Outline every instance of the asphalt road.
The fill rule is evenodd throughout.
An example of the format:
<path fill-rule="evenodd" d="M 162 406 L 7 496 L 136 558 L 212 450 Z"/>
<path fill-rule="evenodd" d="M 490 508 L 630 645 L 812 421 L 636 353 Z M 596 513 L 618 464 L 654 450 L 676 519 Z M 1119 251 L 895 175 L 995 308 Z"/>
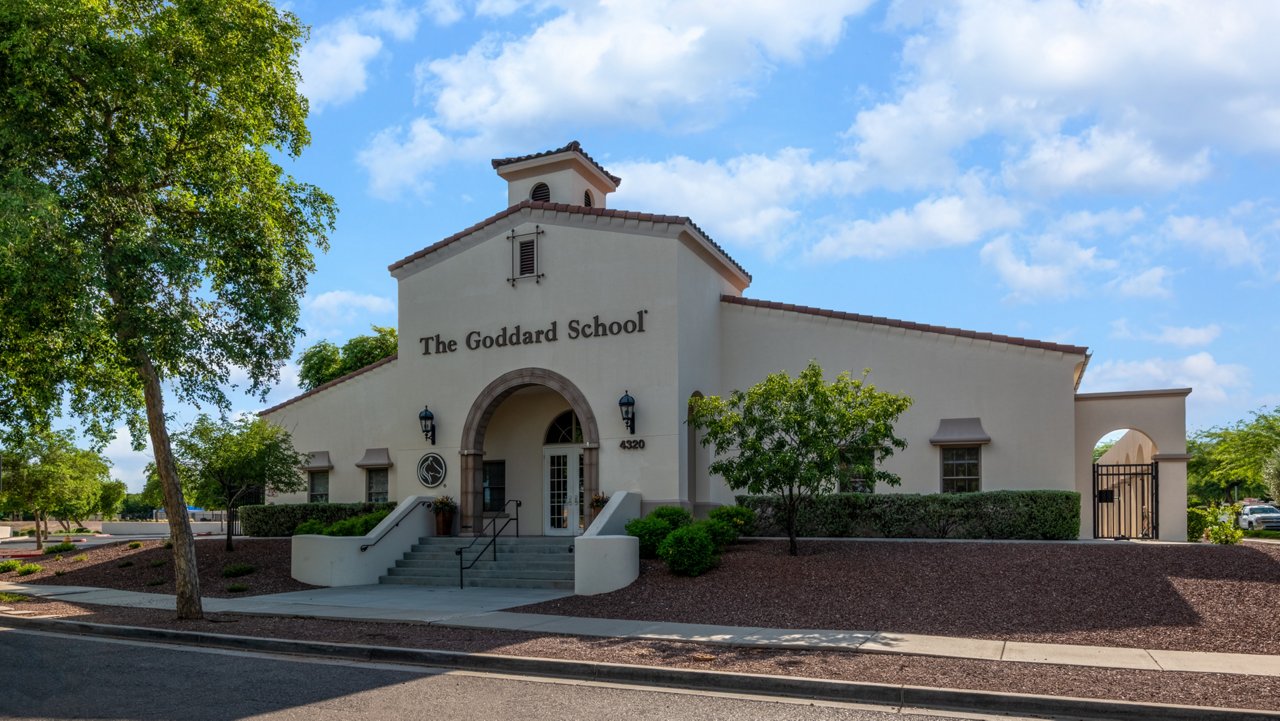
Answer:
<path fill-rule="evenodd" d="M 102 640 L 0 629 L 0 719 L 108 719 L 186 721 L 221 721 L 230 719 L 332 721 L 435 719 L 451 721 L 601 719 L 619 721 L 698 719 L 732 721 L 921 721 L 957 716 L 901 714 L 844 705 L 818 705 L 745 696 L 666 691 L 572 681 L 437 671 L 409 667 L 295 659 L 262 655 Z"/>

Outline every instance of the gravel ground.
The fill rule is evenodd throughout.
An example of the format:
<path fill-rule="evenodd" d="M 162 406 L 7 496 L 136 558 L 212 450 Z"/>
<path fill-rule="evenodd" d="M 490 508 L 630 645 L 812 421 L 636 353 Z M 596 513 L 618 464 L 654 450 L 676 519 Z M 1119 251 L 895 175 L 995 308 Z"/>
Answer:
<path fill-rule="evenodd" d="M 311 619 L 212 614 L 204 621 L 175 621 L 172 612 L 132 608 L 95 606 L 36 600 L 11 605 L 46 615 L 72 617 L 84 621 L 253 636 L 487 653 L 870 682 L 1151 702 L 1264 709 L 1280 709 L 1280 678 L 1126 670 L 847 652 L 740 649 L 675 642 L 622 640 L 533 634 L 525 632 L 447 628 L 409 623 L 334 621 Z"/>
<path fill-rule="evenodd" d="M 1280 545 L 1248 543 L 1230 547 L 1196 544 L 907 543 L 860 541 L 801 541 L 799 558 L 786 555 L 786 541 L 748 540 L 726 551 L 719 567 L 698 578 L 673 577 L 659 562 L 643 561 L 640 580 L 622 591 L 597 596 L 565 598 L 512 610 L 548 614 L 769 627 L 868 630 L 1069 644 L 1273 654 L 1280 644 Z"/>
<path fill-rule="evenodd" d="M 127 542 L 82 548 L 53 555 L 21 559 L 41 565 L 43 571 L 20 577 L 11 572 L 0 575 L 0 580 L 36 584 L 87 586 L 163 594 L 174 594 L 173 551 L 164 548 L 163 540 L 147 540 L 140 548 L 130 549 Z M 249 596 L 303 590 L 315 587 L 293 580 L 290 575 L 290 539 L 264 539 L 238 538 L 234 541 L 235 551 L 225 552 L 225 538 L 198 538 L 196 542 L 197 567 L 199 571 L 201 595 L 211 597 Z M 253 565 L 254 572 L 231 579 L 222 576 L 223 567 L 232 563 Z M 226 589 L 233 584 L 248 586 L 246 591 L 232 592 Z"/>

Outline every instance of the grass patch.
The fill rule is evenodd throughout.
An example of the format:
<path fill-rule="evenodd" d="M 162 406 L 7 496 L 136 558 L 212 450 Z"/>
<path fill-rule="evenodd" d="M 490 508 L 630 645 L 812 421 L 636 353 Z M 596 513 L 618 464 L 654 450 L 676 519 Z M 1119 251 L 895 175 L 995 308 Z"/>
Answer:
<path fill-rule="evenodd" d="M 143 543 L 139 541 L 135 541 L 128 543 L 127 547 L 130 549 L 138 549 L 142 547 Z"/>
<path fill-rule="evenodd" d="M 27 596 L 20 594 L 4 592 L 0 592 L 0 603 L 20 603 L 32 600 Z"/>
<path fill-rule="evenodd" d="M 80 554 L 72 557 L 70 560 L 74 562 L 83 562 L 88 560 L 88 556 L 85 552 Z"/>
<path fill-rule="evenodd" d="M 76 550 L 77 547 L 72 543 L 60 543 L 44 547 L 44 552 L 46 555 L 51 554 L 58 554 Z"/>
<path fill-rule="evenodd" d="M 117 564 L 117 568 L 126 568 L 134 566 L 134 562 L 130 560 L 126 560 L 121 562 Z"/>
<path fill-rule="evenodd" d="M 32 563 L 26 563 L 19 566 L 16 570 L 16 574 L 19 576 L 25 576 L 37 573 L 43 570 L 43 567 L 38 564 Z"/>
<path fill-rule="evenodd" d="M 1245 537 L 1251 538 L 1274 539 L 1280 539 L 1280 531 L 1259 529 L 1254 530 L 1245 530 L 1244 533 Z"/>
<path fill-rule="evenodd" d="M 157 586 L 161 585 L 165 583 L 165 579 L 153 579 L 145 583 L 146 586 Z"/>
<path fill-rule="evenodd" d="M 150 562 L 149 566 L 153 568 L 164 566 L 166 562 L 164 559 L 155 559 Z"/>
<path fill-rule="evenodd" d="M 222 570 L 222 576 L 228 578 L 232 578 L 241 577 L 253 573 L 256 569 L 254 566 L 244 563 L 232 563 L 224 566 Z"/>
<path fill-rule="evenodd" d="M 6 559 L 1 561 L 0 562 L 0 574 L 14 571 L 22 566 L 23 562 L 17 559 Z"/>
<path fill-rule="evenodd" d="M 226 585 L 226 591 L 233 593 L 240 593 L 249 590 L 248 584 L 238 583 Z"/>

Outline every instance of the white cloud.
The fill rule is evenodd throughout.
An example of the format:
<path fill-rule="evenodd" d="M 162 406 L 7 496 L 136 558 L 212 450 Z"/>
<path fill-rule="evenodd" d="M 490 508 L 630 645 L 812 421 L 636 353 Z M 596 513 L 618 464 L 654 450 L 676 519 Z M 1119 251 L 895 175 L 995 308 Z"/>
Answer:
<path fill-rule="evenodd" d="M 1092 392 L 1177 387 L 1191 387 L 1194 391 L 1191 397 L 1194 401 L 1214 403 L 1227 400 L 1231 393 L 1246 389 L 1249 382 L 1249 370 L 1243 365 L 1217 362 L 1209 352 L 1202 352 L 1177 359 L 1154 358 L 1136 361 L 1107 361 L 1091 365 L 1082 384 L 1082 391 Z"/>
<path fill-rule="evenodd" d="M 370 175 L 370 192 L 377 197 L 389 200 L 398 198 L 406 188 L 422 194 L 432 186 L 424 178 L 433 169 L 454 156 L 455 146 L 426 119 L 420 118 L 413 121 L 407 130 L 399 126 L 388 128 L 378 133 L 366 148 L 359 152 L 357 160 Z"/>
<path fill-rule="evenodd" d="M 1097 248 L 1087 247 L 1049 233 L 1025 243 L 1022 256 L 1013 238 L 1003 236 L 986 244 L 979 253 L 982 261 L 993 268 L 1010 291 L 1009 300 L 1028 301 L 1044 298 L 1064 298 L 1079 294 L 1084 288 L 1083 276 L 1087 271 L 1111 268 L 1115 262 L 1099 258 Z"/>
<path fill-rule="evenodd" d="M 351 100 L 365 91 L 367 80 L 367 65 L 381 50 L 382 42 L 378 37 L 361 33 L 353 21 L 344 21 L 321 28 L 300 51 L 299 66 L 302 79 L 300 90 L 310 101 L 313 110 L 318 111 L 329 105 L 338 105 Z"/>
<path fill-rule="evenodd" d="M 540 3 L 530 12 L 558 11 L 527 34 L 516 38 L 488 35 L 461 54 L 422 61 L 415 70 L 418 99 L 431 107 L 431 113 L 416 120 L 410 127 L 430 128 L 456 147 L 494 153 L 522 150 L 535 139 L 546 140 L 548 128 L 605 125 L 613 127 L 703 126 L 720 116 L 729 103 L 750 97 L 777 63 L 798 63 L 811 54 L 827 52 L 842 36 L 845 18 L 861 13 L 872 0 L 818 0 L 789 4 L 757 0 L 735 3 L 729 12 L 720 0 L 663 0 L 591 3 L 561 0 Z M 381 133 L 361 155 L 376 195 L 388 197 L 407 184 L 412 188 L 430 168 L 435 156 L 423 153 L 393 160 L 384 156 L 398 149 Z M 527 2 L 482 2 L 475 12 L 481 15 L 505 15 L 524 8 Z M 394 166 L 394 172 L 380 173 L 387 166 Z"/>
<path fill-rule="evenodd" d="M 314 338 L 330 336 L 337 333 L 357 319 L 366 319 L 370 316 L 384 316 L 395 311 L 393 301 L 380 296 L 343 290 L 336 290 L 309 297 L 302 303 L 309 330 L 308 336 Z"/>
<path fill-rule="evenodd" d="M 1041 191 L 1165 188 L 1204 179 L 1212 150 L 1280 152 L 1280 83 L 1280 55 L 1274 51 L 1274 38 L 1280 31 L 1280 4 L 1237 0 L 1211 3 L 1092 1 L 966 0 L 954 3 L 898 2 L 891 7 L 886 27 L 906 33 L 900 86 L 893 97 L 859 116 L 850 133 L 861 159 L 882 161 L 890 182 L 912 179 L 928 182 L 921 168 L 944 173 L 958 151 L 972 141 L 987 135 L 1002 141 L 1008 156 L 1009 179 Z"/>
<path fill-rule="evenodd" d="M 1216 323 L 1203 326 L 1161 326 L 1158 332 L 1137 331 L 1132 328 L 1126 319 L 1121 318 L 1112 322 L 1112 337 L 1122 339 L 1136 339 L 1183 347 L 1203 346 L 1211 343 L 1221 335 L 1221 328 Z"/>
<path fill-rule="evenodd" d="M 1139 208 L 1135 207 L 1125 211 L 1112 209 L 1100 211 L 1078 211 L 1065 214 L 1054 221 L 1051 226 L 1052 230 L 1061 234 L 1095 236 L 1101 231 L 1111 235 L 1118 235 L 1125 232 L 1144 219 L 1145 213 Z"/>
<path fill-rule="evenodd" d="M 987 194 L 975 179 L 965 179 L 956 193 L 925 198 L 910 208 L 900 208 L 872 220 L 856 220 L 825 236 L 812 247 L 807 255 L 816 260 L 841 260 L 853 257 L 880 258 L 937 248 L 961 246 L 976 242 L 989 233 L 1018 225 L 1022 219 L 1019 211 L 1002 198 Z"/>
<path fill-rule="evenodd" d="M 816 198 L 849 192 L 860 183 L 861 168 L 852 162 L 831 160 L 812 161 L 808 150 L 787 148 L 772 156 L 744 155 L 724 161 L 697 161 L 681 156 L 662 161 L 612 164 L 612 168 L 627 180 L 619 195 L 630 209 L 691 215 L 720 241 L 733 245 L 761 247 L 767 255 L 774 255 L 788 245 L 787 238 L 801 215 L 799 207 Z"/>
<path fill-rule="evenodd" d="M 1071 191 L 1095 192 L 1154 189 L 1168 189 L 1203 179 L 1210 170 L 1207 151 L 1202 150 L 1186 160 L 1178 161 L 1164 157 L 1146 140 L 1136 137 L 1132 132 L 1108 133 L 1095 126 L 1080 137 L 1058 135 L 1036 140 L 1024 158 L 1004 168 L 1005 180 L 1012 187 L 1024 187 L 1041 193 L 1057 193 Z"/>
<path fill-rule="evenodd" d="M 416 7 L 405 7 L 397 0 L 384 0 L 379 7 L 363 11 L 356 16 L 362 26 L 387 34 L 400 41 L 412 39 L 417 31 L 420 13 Z M 449 24 L 440 20 L 452 18 L 449 22 L 455 21 L 461 16 L 461 12 L 451 0 L 430 0 L 426 5 L 426 9 L 438 24 Z"/>
<path fill-rule="evenodd" d="M 443 26 L 452 25 L 462 18 L 464 14 L 457 0 L 429 0 L 426 4 L 426 11 L 436 25 Z"/>
<path fill-rule="evenodd" d="M 1169 269 L 1163 266 L 1157 266 L 1138 273 L 1120 276 L 1111 281 L 1107 286 L 1122 296 L 1142 298 L 1171 298 L 1173 294 L 1169 285 L 1172 275 Z"/>
<path fill-rule="evenodd" d="M 1242 229 L 1230 222 L 1212 218 L 1204 218 L 1193 216 L 1175 216 L 1168 219 L 1164 225 L 1164 231 L 1171 237 L 1187 246 L 1197 249 L 1213 257 L 1221 263 L 1228 266 L 1257 265 L 1261 262 L 1261 249 Z"/>
<path fill-rule="evenodd" d="M 103 453 L 112 463 L 111 477 L 126 482 L 130 492 L 141 492 L 145 483 L 145 466 L 154 460 L 148 437 L 144 450 L 133 450 L 129 430 L 125 427 L 118 427 L 112 441 L 104 448 Z"/>

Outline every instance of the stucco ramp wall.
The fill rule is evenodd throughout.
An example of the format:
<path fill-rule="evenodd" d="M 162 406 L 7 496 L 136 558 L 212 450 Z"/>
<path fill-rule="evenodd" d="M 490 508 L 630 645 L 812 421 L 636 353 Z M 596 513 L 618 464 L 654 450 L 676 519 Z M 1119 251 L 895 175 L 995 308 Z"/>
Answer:
<path fill-rule="evenodd" d="M 1158 535 L 1161 540 L 1183 541 L 1187 539 L 1186 512 L 1186 399 L 1192 388 L 1077 394 L 1075 398 L 1076 483 L 1082 499 L 1081 537 L 1091 537 L 1095 505 L 1093 497 L 1092 451 L 1101 437 L 1118 429 L 1133 429 L 1145 434 L 1154 443 L 1156 452 L 1152 458 L 1158 465 Z"/>

